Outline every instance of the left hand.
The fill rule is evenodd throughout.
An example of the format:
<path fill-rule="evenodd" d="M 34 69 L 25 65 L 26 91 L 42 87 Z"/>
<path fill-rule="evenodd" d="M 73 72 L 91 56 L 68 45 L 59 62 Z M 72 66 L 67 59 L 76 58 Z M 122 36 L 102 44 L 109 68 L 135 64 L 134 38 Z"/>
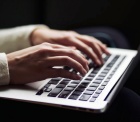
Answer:
<path fill-rule="evenodd" d="M 46 29 L 36 29 L 36 30 L 32 32 L 31 37 L 31 41 L 32 45 L 42 44 L 40 43 L 46 42 L 54 44 L 58 44 L 66 46 L 72 46 L 76 48 L 87 55 L 89 57 L 93 60 L 96 64 L 101 65 L 103 64 L 102 54 L 104 53 L 108 55 L 109 54 L 110 54 L 108 50 L 107 49 L 106 45 L 104 44 L 100 41 L 93 37 L 86 35 L 82 35 L 77 33 L 73 31 L 65 31 L 49 29 L 48 28 Z"/>

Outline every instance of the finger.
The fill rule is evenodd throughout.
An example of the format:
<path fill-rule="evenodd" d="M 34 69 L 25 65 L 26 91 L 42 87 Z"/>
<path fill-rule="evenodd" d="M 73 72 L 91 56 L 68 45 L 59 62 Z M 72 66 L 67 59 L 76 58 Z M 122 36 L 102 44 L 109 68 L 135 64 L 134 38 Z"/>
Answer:
<path fill-rule="evenodd" d="M 89 49 L 89 46 L 88 46 L 78 39 L 74 37 L 78 34 L 75 34 L 74 36 L 74 34 L 72 34 L 73 36 L 66 36 L 62 39 L 57 41 L 58 44 L 61 44 L 67 46 L 74 46 L 79 50 L 83 52 L 91 58 L 95 63 L 100 65 L 101 63 L 100 59 L 98 57 L 94 52 Z"/>
<path fill-rule="evenodd" d="M 48 46 L 48 45 L 54 48 L 63 48 L 68 49 L 66 48 L 75 49 L 77 48 L 74 46 L 66 46 L 58 44 L 53 44 L 45 42 L 46 43 L 42 43 L 47 46 Z"/>
<path fill-rule="evenodd" d="M 100 47 L 103 53 L 108 54 L 110 54 L 109 50 L 107 48 L 106 44 L 103 43 L 99 40 L 93 37 L 90 36 L 88 37 L 92 39 L 90 40 L 94 40 Z"/>
<path fill-rule="evenodd" d="M 53 57 L 50 57 L 46 58 L 47 65 L 46 63 L 47 67 L 62 66 L 66 66 L 70 67 L 74 69 L 78 72 L 83 76 L 87 73 L 86 69 L 78 62 L 75 60 L 67 56 L 57 56 Z M 45 67 L 45 64 L 44 65 Z"/>
<path fill-rule="evenodd" d="M 77 48 L 78 49 L 83 52 L 91 58 L 96 64 L 101 65 L 101 63 L 100 59 L 94 51 L 86 44 L 80 40 L 76 38 L 73 38 L 71 41 Z"/>
<path fill-rule="evenodd" d="M 108 55 L 110 55 L 110 53 L 108 49 L 107 48 L 106 44 L 104 44 L 99 41 L 97 41 L 97 42 L 100 47 L 102 51 L 103 52 Z"/>
<path fill-rule="evenodd" d="M 107 54 L 111 54 L 110 53 L 107 48 L 106 44 L 104 44 L 99 40 L 92 36 L 84 35 L 82 35 L 78 33 L 74 33 L 76 37 L 81 38 L 83 36 L 87 36 L 85 37 L 91 38 L 92 41 L 94 41 L 100 45 L 98 46 L 101 46 L 102 51 Z"/>
<path fill-rule="evenodd" d="M 53 44 L 46 42 L 45 42 L 43 43 L 42 44 L 48 47 L 49 46 L 51 46 L 53 48 L 69 48 L 63 45 L 57 44 Z"/>
<path fill-rule="evenodd" d="M 95 39 L 88 36 L 82 36 L 84 35 L 80 36 L 82 35 L 78 36 L 79 41 L 80 40 L 91 48 L 95 53 L 100 61 L 101 64 L 103 64 L 103 61 L 102 56 L 103 52 L 101 48 L 98 43 L 96 43 Z"/>
<path fill-rule="evenodd" d="M 88 63 L 88 62 L 85 58 L 83 54 L 81 54 L 78 50 L 64 49 L 60 48 L 62 49 L 53 49 L 52 52 L 50 52 L 51 55 L 49 56 L 68 56 L 73 59 L 80 63 L 86 70 L 87 72 L 89 70 Z"/>
<path fill-rule="evenodd" d="M 80 80 L 82 77 L 81 76 L 77 74 L 63 69 L 59 68 L 51 68 L 49 71 L 49 75 L 47 70 L 48 77 L 52 78 L 55 77 L 60 77 L 67 78 L 75 80 Z"/>

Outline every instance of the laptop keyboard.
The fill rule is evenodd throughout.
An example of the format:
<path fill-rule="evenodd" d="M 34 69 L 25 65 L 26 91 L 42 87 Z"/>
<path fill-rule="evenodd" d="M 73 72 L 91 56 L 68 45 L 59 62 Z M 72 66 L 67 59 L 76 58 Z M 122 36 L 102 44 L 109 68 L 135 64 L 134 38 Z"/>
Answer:
<path fill-rule="evenodd" d="M 105 63 L 104 64 L 104 65 L 100 67 L 95 65 L 89 58 L 90 63 L 89 66 L 90 69 L 88 73 L 80 80 L 73 80 L 59 77 L 50 79 L 50 81 L 37 92 L 36 95 L 40 95 L 44 93 L 44 92 L 48 94 L 46 95 L 49 97 L 54 97 L 68 99 L 84 101 L 94 102 L 98 97 L 104 89 L 116 71 L 123 60 L 124 60 L 125 56 L 122 57 L 116 65 L 114 64 L 116 63 L 120 56 L 121 55 L 105 55 L 103 58 Z M 65 69 L 66 70 L 77 73 L 77 72 L 69 67 L 66 66 Z M 112 70 L 112 68 L 115 65 L 115 66 Z M 88 60 L 88 57 L 87 58 Z"/>

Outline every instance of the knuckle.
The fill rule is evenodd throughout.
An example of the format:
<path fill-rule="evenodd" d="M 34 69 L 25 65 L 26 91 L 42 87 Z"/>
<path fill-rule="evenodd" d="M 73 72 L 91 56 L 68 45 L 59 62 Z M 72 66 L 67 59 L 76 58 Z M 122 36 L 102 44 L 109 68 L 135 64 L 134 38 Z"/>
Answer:
<path fill-rule="evenodd" d="M 39 50 L 43 50 L 47 49 L 47 44 L 45 42 L 39 45 Z"/>
<path fill-rule="evenodd" d="M 71 40 L 73 38 L 73 34 L 68 32 L 66 32 L 64 38 L 67 40 Z"/>
<path fill-rule="evenodd" d="M 88 41 L 89 45 L 90 45 L 94 46 L 95 44 L 95 42 L 93 41 Z"/>
<path fill-rule="evenodd" d="M 89 50 L 90 48 L 90 47 L 84 44 L 85 45 L 80 46 L 84 49 Z"/>
<path fill-rule="evenodd" d="M 43 52 L 47 50 L 46 46 L 42 45 L 40 45 L 39 50 L 41 52 Z"/>
<path fill-rule="evenodd" d="M 40 46 L 39 44 L 38 51 L 41 55 L 42 54 L 51 53 L 52 50 L 53 49 L 48 46 L 46 46 L 46 43 L 42 43 Z"/>
<path fill-rule="evenodd" d="M 40 45 L 47 46 L 49 44 L 46 42 L 44 42 Z"/>
<path fill-rule="evenodd" d="M 74 50 L 73 50 L 68 50 L 68 54 L 71 56 L 77 55 L 76 54 Z"/>
<path fill-rule="evenodd" d="M 68 34 L 65 36 L 66 41 L 67 40 L 71 40 L 72 38 L 72 36 Z"/>

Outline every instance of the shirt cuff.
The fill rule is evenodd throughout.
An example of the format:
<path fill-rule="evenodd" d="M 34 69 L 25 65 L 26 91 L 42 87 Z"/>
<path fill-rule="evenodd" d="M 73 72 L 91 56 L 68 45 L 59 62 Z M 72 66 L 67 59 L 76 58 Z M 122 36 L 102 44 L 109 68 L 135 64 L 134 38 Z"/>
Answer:
<path fill-rule="evenodd" d="M 10 81 L 9 74 L 9 70 L 8 66 L 7 57 L 5 53 L 0 53 L 0 85 L 8 85 Z"/>
<path fill-rule="evenodd" d="M 38 28 L 49 28 L 48 26 L 41 24 L 38 24 L 34 25 L 28 25 L 16 27 L 8 29 L 4 29 L 0 30 L 0 52 L 10 53 L 11 52 L 23 49 L 31 46 L 30 40 L 30 36 L 33 31 Z"/>
<path fill-rule="evenodd" d="M 41 28 L 49 28 L 45 25 L 39 24 L 35 25 L 30 25 L 17 27 L 15 28 L 15 32 L 17 29 L 17 36 L 15 40 L 16 42 L 14 43 L 18 44 L 18 48 L 20 48 L 16 50 L 18 50 L 26 48 L 31 46 L 30 40 L 30 36 L 32 32 L 36 29 Z"/>
<path fill-rule="evenodd" d="M 38 25 L 27 25 L 27 26 L 19 27 L 21 29 L 21 37 L 20 37 L 20 35 L 19 35 L 19 38 L 22 38 L 22 40 L 24 40 L 25 41 L 25 45 L 27 44 L 27 46 L 30 46 L 30 36 L 33 31 L 39 28 L 48 28 L 47 26 L 38 24 Z M 22 34 L 24 34 L 22 35 Z M 23 32 L 23 33 L 22 33 Z M 20 40 L 20 39 L 19 40 Z M 24 42 L 23 42 L 24 43 Z"/>

